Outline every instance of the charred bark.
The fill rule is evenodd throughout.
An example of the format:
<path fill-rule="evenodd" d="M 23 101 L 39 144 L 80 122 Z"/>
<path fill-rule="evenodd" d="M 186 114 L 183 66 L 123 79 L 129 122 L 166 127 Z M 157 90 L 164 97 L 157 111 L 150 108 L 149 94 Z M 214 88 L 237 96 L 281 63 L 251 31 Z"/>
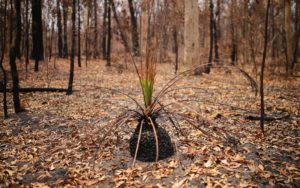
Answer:
<path fill-rule="evenodd" d="M 107 1 L 109 0 L 104 0 L 104 6 L 103 21 L 103 25 L 102 32 L 103 30 L 102 37 L 102 55 L 103 59 L 106 59 L 107 49 L 106 49 L 107 47 L 106 42 L 107 44 L 107 9 L 108 3 Z"/>
<path fill-rule="evenodd" d="M 69 56 L 68 49 L 68 30 L 67 25 L 68 15 L 66 2 L 63 2 L 63 23 L 64 27 L 63 30 L 64 28 L 63 35 L 63 57 L 66 58 Z"/>
<path fill-rule="evenodd" d="M 68 88 L 66 94 L 69 95 L 71 95 L 73 91 L 73 87 L 74 73 L 74 65 L 75 47 L 75 41 L 76 29 L 75 25 L 76 19 L 76 0 L 72 0 L 72 43 L 71 50 L 70 67 L 69 79 Z"/>
<path fill-rule="evenodd" d="M 61 13 L 60 4 L 61 0 L 57 0 L 57 21 L 58 37 L 58 44 L 57 42 L 58 48 L 58 57 L 62 58 L 63 56 L 63 46 L 62 31 L 61 15 Z"/>
<path fill-rule="evenodd" d="M 34 70 L 36 73 L 39 69 L 39 61 L 44 60 L 44 51 L 43 42 L 42 15 L 42 4 L 41 0 L 31 0 L 32 6 L 32 41 L 33 47 L 31 55 L 31 58 L 35 60 L 35 66 Z"/>
<path fill-rule="evenodd" d="M 77 31 L 78 29 L 77 33 L 78 31 L 78 37 L 77 35 L 78 39 L 77 38 L 78 42 L 77 40 L 78 43 L 78 67 L 81 67 L 81 41 L 80 43 L 81 38 L 80 33 L 81 35 L 80 28 L 81 24 L 80 17 L 80 0 L 77 0 L 78 18 L 78 26 Z"/>
<path fill-rule="evenodd" d="M 111 29 L 111 1 L 113 0 L 107 0 L 109 1 L 108 8 L 108 24 L 107 39 L 108 39 L 107 44 L 107 52 L 106 56 L 107 62 L 106 66 L 111 66 L 111 40 L 112 36 Z"/>

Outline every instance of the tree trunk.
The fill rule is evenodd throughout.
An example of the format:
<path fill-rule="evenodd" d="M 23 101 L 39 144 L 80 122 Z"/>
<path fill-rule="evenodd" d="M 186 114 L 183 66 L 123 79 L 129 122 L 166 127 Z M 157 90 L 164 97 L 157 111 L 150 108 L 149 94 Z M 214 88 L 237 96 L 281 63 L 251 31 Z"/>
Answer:
<path fill-rule="evenodd" d="M 31 55 L 32 60 L 33 59 L 35 59 L 35 66 L 34 70 L 36 73 L 39 69 L 39 62 L 40 60 L 44 60 L 44 54 L 43 39 L 42 12 L 42 4 L 41 0 L 31 0 L 32 6 L 32 39 L 33 47 Z"/>
<path fill-rule="evenodd" d="M 126 52 L 129 52 L 130 51 L 126 35 L 125 34 L 123 31 L 122 27 L 117 14 L 115 5 L 114 0 L 111 0 L 111 6 L 114 16 L 115 21 L 118 29 L 120 33 L 120 36 Z"/>
<path fill-rule="evenodd" d="M 285 31 L 286 47 L 287 57 L 286 68 L 286 72 L 288 75 L 289 67 L 292 62 L 292 42 L 291 21 L 292 17 L 291 12 L 291 0 L 284 0 L 285 14 Z"/>
<path fill-rule="evenodd" d="M 75 24 L 76 26 L 76 0 L 72 0 L 72 43 L 71 50 L 70 67 L 70 71 L 69 78 L 68 89 L 66 93 L 67 95 L 71 95 L 73 91 L 73 87 L 74 71 L 74 65 L 75 47 L 75 43 L 76 29 Z"/>
<path fill-rule="evenodd" d="M 25 12 L 26 10 L 25 17 L 26 26 L 25 31 L 25 38 L 26 54 L 26 58 L 25 56 L 26 62 L 26 78 L 27 76 L 29 61 L 29 20 L 28 16 L 29 12 L 29 0 L 26 0 L 26 8 Z"/>
<path fill-rule="evenodd" d="M 274 11 L 275 13 L 274 8 L 274 0 L 271 0 L 270 9 L 271 18 L 270 16 L 271 21 L 270 19 L 271 23 L 271 35 L 272 41 L 271 46 L 272 44 L 271 51 L 271 56 L 274 61 L 275 57 L 275 45 L 276 39 L 274 38 L 275 36 L 275 18 L 274 18 L 275 16 Z"/>
<path fill-rule="evenodd" d="M 264 43 L 263 57 L 262 61 L 260 77 L 260 87 L 261 105 L 261 111 L 260 126 L 263 134 L 264 132 L 264 119 L 265 115 L 264 104 L 264 75 L 265 63 L 267 50 L 268 38 L 268 22 L 269 14 L 270 0 L 268 0 L 267 5 L 266 15 L 265 18 L 266 18 L 265 25 Z"/>
<path fill-rule="evenodd" d="M 213 20 L 213 27 L 214 33 L 213 31 L 214 35 L 213 37 L 214 39 L 215 55 L 215 62 L 218 63 L 219 59 L 218 44 L 220 28 L 219 29 L 220 23 L 220 0 L 217 1 L 217 6 L 216 15 L 214 19 Z"/>
<path fill-rule="evenodd" d="M 94 38 L 95 36 L 94 41 L 94 58 L 97 58 L 99 54 L 98 49 L 98 20 L 97 11 L 98 7 L 97 4 L 97 0 L 94 0 L 94 6 L 93 4 L 94 8 Z"/>
<path fill-rule="evenodd" d="M 107 12 L 108 0 L 104 0 L 104 6 L 103 21 L 103 25 L 102 29 L 103 33 L 102 34 L 102 53 L 103 59 L 106 59 L 107 49 L 106 50 L 107 46 L 107 37 L 106 39 L 107 35 Z"/>
<path fill-rule="evenodd" d="M 68 51 L 68 30 L 67 26 L 68 16 L 67 6 L 65 1 L 63 1 L 63 23 L 64 27 L 63 36 L 63 57 L 66 58 L 67 58 L 69 54 Z"/>
<path fill-rule="evenodd" d="M 141 9 L 140 24 L 140 51 L 142 55 L 145 55 L 146 53 L 147 44 L 149 35 L 150 35 L 148 21 L 149 23 L 149 10 L 150 8 L 149 1 L 145 0 L 142 1 Z"/>
<path fill-rule="evenodd" d="M 85 32 L 85 49 L 86 57 L 86 61 L 85 63 L 87 68 L 87 64 L 89 57 L 89 44 L 88 46 L 89 42 L 89 31 L 90 23 L 89 25 L 90 17 L 90 5 L 88 2 L 87 7 L 87 20 Z"/>
<path fill-rule="evenodd" d="M 236 4 L 236 0 L 232 0 L 231 7 L 230 17 L 231 21 L 230 19 L 231 24 L 230 22 L 231 36 L 231 45 L 232 49 L 231 54 L 231 63 L 232 65 L 236 65 L 237 61 L 237 44 L 236 35 L 237 35 L 234 21 L 233 16 L 236 9 L 235 10 Z"/>
<path fill-rule="evenodd" d="M 111 66 L 111 40 L 112 36 L 111 29 L 111 1 L 113 0 L 109 0 L 108 9 L 108 27 L 107 36 L 108 34 L 107 39 L 108 39 L 107 44 L 107 52 L 106 56 L 107 62 L 106 66 Z"/>
<path fill-rule="evenodd" d="M 81 67 L 81 45 L 80 47 L 81 43 L 81 38 L 80 33 L 81 23 L 80 18 L 81 20 L 80 15 L 80 0 L 76 0 L 79 2 L 77 2 L 78 20 L 78 37 L 77 35 L 78 39 L 78 66 Z"/>
<path fill-rule="evenodd" d="M 16 16 L 16 23 L 17 21 L 16 30 L 16 37 L 15 39 L 17 43 L 16 48 L 15 54 L 16 52 L 16 57 L 20 59 L 21 57 L 20 45 L 21 39 L 22 26 L 21 19 L 21 1 L 16 0 L 15 2 Z"/>
<path fill-rule="evenodd" d="M 4 5 L 3 10 L 4 8 L 3 17 L 3 25 L 1 29 L 1 55 L 0 64 L 0 68 L 3 74 L 3 106 L 4 118 L 8 118 L 7 100 L 7 90 L 6 92 L 7 84 L 7 77 L 6 72 L 4 68 L 3 63 L 4 58 L 6 49 L 6 24 L 7 4 L 7 0 L 4 0 Z M 2 7 L 2 4 L 1 5 Z"/>
<path fill-rule="evenodd" d="M 175 56 L 175 73 L 176 75 L 178 71 L 179 61 L 179 57 L 178 48 L 179 50 L 178 45 L 178 33 L 177 28 L 178 27 L 174 26 L 173 31 L 174 46 Z"/>
<path fill-rule="evenodd" d="M 213 49 L 214 36 L 213 32 L 214 26 L 214 7 L 213 2 L 214 1 L 210 0 L 210 44 L 209 57 L 208 66 L 206 66 L 205 73 L 210 73 L 210 68 L 212 67 L 212 63 Z"/>
<path fill-rule="evenodd" d="M 194 66 L 199 64 L 199 12 L 198 1 L 196 0 L 185 0 L 185 4 L 184 27 L 185 30 L 184 35 L 184 64 L 189 64 Z"/>
<path fill-rule="evenodd" d="M 132 48 L 134 55 L 138 56 L 140 52 L 139 45 L 139 37 L 137 23 L 137 19 L 135 13 L 135 11 L 133 5 L 133 0 L 128 0 L 130 14 L 131 20 L 132 36 Z"/>
<path fill-rule="evenodd" d="M 292 63 L 291 67 L 291 71 L 293 71 L 294 67 L 298 60 L 298 46 L 300 34 L 300 27 L 299 18 L 300 14 L 299 16 L 300 9 L 299 11 L 300 6 L 299 5 L 299 1 L 296 1 L 296 5 L 295 20 L 295 32 L 293 41 L 295 41 L 295 45 L 293 55 Z"/>
<path fill-rule="evenodd" d="M 15 39 L 14 44 L 10 51 L 10 58 L 9 62 L 11 71 L 11 75 L 13 83 L 13 97 L 14 107 L 15 113 L 18 113 L 22 111 L 20 103 L 19 94 L 19 78 L 16 63 L 16 55 L 18 46 L 16 45 L 20 45 L 20 41 L 17 40 L 17 36 L 18 34 L 16 30 L 15 35 Z M 17 13 L 17 12 L 21 10 L 18 7 L 20 3 L 20 0 L 15 0 L 15 8 L 17 14 L 21 14 L 19 13 L 21 12 Z M 20 23 L 17 20 L 16 19 L 16 25 Z"/>
<path fill-rule="evenodd" d="M 14 27 L 13 29 L 14 25 L 13 23 L 14 17 L 14 11 L 13 13 L 14 5 L 13 0 L 10 0 L 10 8 L 9 23 L 9 48 L 11 48 L 11 46 L 13 43 L 13 33 Z"/>
<path fill-rule="evenodd" d="M 48 52 L 48 54 L 49 52 L 48 57 L 50 63 L 52 56 L 52 44 L 53 40 L 54 28 L 54 19 L 52 22 L 52 25 L 49 36 Z"/>
<path fill-rule="evenodd" d="M 62 31 L 61 15 L 61 13 L 60 4 L 61 0 L 57 0 L 57 21 L 58 37 L 58 57 L 61 58 L 63 57 L 63 46 Z"/>

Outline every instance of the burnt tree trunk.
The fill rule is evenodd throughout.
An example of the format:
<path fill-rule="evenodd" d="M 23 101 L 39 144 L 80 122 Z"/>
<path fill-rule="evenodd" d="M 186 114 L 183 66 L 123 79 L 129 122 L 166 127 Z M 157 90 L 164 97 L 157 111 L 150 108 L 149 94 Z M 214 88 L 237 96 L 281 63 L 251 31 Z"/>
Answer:
<path fill-rule="evenodd" d="M 291 24 L 292 20 L 291 5 L 291 0 L 284 0 L 284 14 L 285 12 L 284 19 L 285 33 L 286 51 L 286 60 L 287 58 L 286 67 L 286 74 L 290 73 L 289 72 L 289 69 L 292 62 L 292 53 L 293 49 L 292 44 L 292 37 Z"/>
<path fill-rule="evenodd" d="M 6 49 L 6 23 L 7 5 L 7 0 L 4 0 L 4 4 L 3 8 L 1 3 L 1 7 L 3 11 L 3 19 L 1 31 L 1 51 L 0 68 L 3 74 L 3 81 L 1 85 L 2 85 L 3 89 L 3 106 L 4 118 L 8 118 L 7 100 L 7 90 L 6 92 L 7 84 L 7 77 L 6 72 L 4 68 L 3 63 L 4 58 Z M 0 82 L 1 84 L 1 80 Z"/>
<path fill-rule="evenodd" d="M 107 52 L 106 56 L 107 62 L 106 66 L 111 66 L 111 40 L 112 36 L 111 29 L 111 1 L 113 0 L 107 0 L 109 1 L 108 8 L 108 13 L 107 18 L 108 16 L 108 26 L 107 37 L 108 41 L 107 42 Z"/>
<path fill-rule="evenodd" d="M 17 41 L 17 32 L 15 32 L 15 38 L 13 47 L 10 50 L 10 57 L 9 61 L 11 73 L 11 75 L 13 83 L 13 100 L 15 113 L 18 113 L 22 111 L 20 103 L 19 94 L 19 78 L 16 63 L 16 58 L 18 45 L 20 45 L 20 41 Z M 15 8 L 16 12 L 20 11 L 20 9 L 18 7 L 19 2 L 20 4 L 20 0 L 15 0 Z M 18 22 L 16 19 L 16 24 L 18 24 Z M 19 13 L 20 15 L 20 12 Z"/>
<path fill-rule="evenodd" d="M 75 43 L 76 27 L 75 28 L 76 20 L 76 0 L 72 0 L 72 43 L 71 50 L 70 67 L 69 79 L 68 88 L 66 94 L 69 95 L 71 95 L 73 91 L 73 87 L 74 71 L 74 65 L 75 47 Z"/>
<path fill-rule="evenodd" d="M 15 39 L 17 43 L 16 48 L 16 52 L 15 50 L 16 56 L 16 57 L 20 59 L 21 57 L 21 52 L 20 48 L 21 36 L 22 31 L 21 16 L 21 1 L 16 0 L 15 2 L 16 16 L 16 23 L 17 21 L 16 28 L 16 39 Z"/>
<path fill-rule="evenodd" d="M 216 15 L 213 20 L 213 29 L 214 33 L 213 31 L 214 37 L 213 35 L 214 40 L 215 56 L 215 62 L 218 63 L 219 59 L 218 44 L 219 36 L 219 32 L 220 28 L 219 27 L 220 11 L 220 0 L 217 1 Z"/>
<path fill-rule="evenodd" d="M 97 58 L 99 54 L 98 47 L 98 23 L 97 8 L 98 8 L 97 4 L 97 0 L 94 0 L 94 6 L 93 4 L 94 8 L 94 58 Z"/>
<path fill-rule="evenodd" d="M 264 132 L 264 120 L 265 116 L 264 101 L 264 75 L 265 63 L 267 50 L 268 38 L 268 24 L 269 14 L 270 0 L 268 0 L 266 13 L 265 20 L 265 26 L 264 41 L 264 45 L 263 56 L 261 68 L 260 79 L 260 87 L 261 105 L 261 111 L 260 126 L 263 134 Z"/>
<path fill-rule="evenodd" d="M 132 35 L 132 48 L 134 55 L 138 56 L 140 52 L 139 51 L 139 37 L 137 25 L 137 19 L 135 13 L 135 11 L 133 5 L 133 0 L 128 0 L 130 15 L 131 19 Z"/>
<path fill-rule="evenodd" d="M 237 1 L 233 0 L 231 4 L 230 16 L 230 20 L 231 24 L 230 22 L 231 39 L 231 64 L 234 65 L 237 63 L 237 45 L 236 34 L 236 30 L 233 16 L 234 14 L 236 3 L 236 2 Z"/>
<path fill-rule="evenodd" d="M 178 32 L 176 26 L 174 26 L 173 31 L 174 46 L 175 56 L 175 74 L 177 74 L 179 63 L 179 57 L 178 48 L 179 50 L 178 45 Z"/>
<path fill-rule="evenodd" d="M 214 36 L 213 31 L 214 33 L 213 29 L 214 19 L 214 15 L 213 10 L 214 12 L 214 6 L 212 0 L 210 0 L 210 44 L 209 57 L 208 66 L 206 66 L 205 72 L 208 73 L 210 73 L 210 69 L 212 66 L 213 49 Z"/>
<path fill-rule="evenodd" d="M 77 38 L 78 42 L 78 66 L 81 67 L 81 46 L 80 46 L 81 44 L 80 39 L 81 41 L 80 32 L 81 23 L 80 18 L 80 0 L 77 0 L 78 18 L 78 29 L 77 27 L 78 33 L 78 37 L 77 35 L 78 39 Z"/>
<path fill-rule="evenodd" d="M 42 12 L 42 4 L 41 0 L 31 0 L 32 6 L 32 41 L 33 47 L 31 55 L 31 58 L 35 60 L 35 66 L 34 70 L 36 73 L 39 69 L 39 62 L 40 60 L 44 60 L 44 54 L 43 39 Z"/>
<path fill-rule="evenodd" d="M 68 30 L 67 26 L 68 14 L 66 2 L 63 2 L 63 24 L 64 28 L 62 29 L 64 29 L 63 34 L 63 57 L 66 58 L 69 56 L 68 49 Z"/>
<path fill-rule="evenodd" d="M 26 63 L 26 73 L 28 72 L 29 58 L 29 16 L 28 18 L 29 10 L 29 0 L 27 0 L 25 1 L 26 5 L 26 9 L 25 12 L 26 10 L 25 17 L 26 26 L 25 29 L 25 39 L 26 53 L 25 57 L 26 61 L 25 59 Z M 26 75 L 27 77 L 27 74 Z"/>
<path fill-rule="evenodd" d="M 87 67 L 89 56 L 89 35 L 90 19 L 90 5 L 88 2 L 87 7 L 87 22 L 85 32 L 85 56 L 86 54 L 85 61 L 86 67 Z"/>
<path fill-rule="evenodd" d="M 52 27 L 50 31 L 49 37 L 48 52 L 49 53 L 48 56 L 49 61 L 51 61 L 52 55 L 52 44 L 53 40 L 54 28 L 54 19 L 52 22 Z"/>
<path fill-rule="evenodd" d="M 295 29 L 294 40 L 292 41 L 295 41 L 295 46 L 294 48 L 292 61 L 291 68 L 291 72 L 293 72 L 294 67 L 298 60 L 298 46 L 300 34 L 300 30 L 299 15 L 300 17 L 299 12 L 299 1 L 296 1 L 296 5 L 295 20 Z"/>
<path fill-rule="evenodd" d="M 102 32 L 103 30 L 102 37 L 102 55 L 103 59 L 106 59 L 107 49 L 106 50 L 107 45 L 106 47 L 107 39 L 107 9 L 108 3 L 107 1 L 109 0 L 104 0 L 104 6 L 103 21 Z"/>
<path fill-rule="evenodd" d="M 57 0 L 57 21 L 58 37 L 58 57 L 61 58 L 63 57 L 63 46 L 62 31 L 61 15 L 60 2 L 62 0 Z"/>

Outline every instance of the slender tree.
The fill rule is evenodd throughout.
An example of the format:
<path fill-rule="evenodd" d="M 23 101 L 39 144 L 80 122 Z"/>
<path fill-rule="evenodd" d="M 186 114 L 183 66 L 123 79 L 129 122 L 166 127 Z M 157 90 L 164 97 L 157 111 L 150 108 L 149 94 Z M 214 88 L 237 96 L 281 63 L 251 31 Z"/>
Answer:
<path fill-rule="evenodd" d="M 130 13 L 131 20 L 132 36 L 132 48 L 134 55 L 139 55 L 140 51 L 139 53 L 139 37 L 137 25 L 137 19 L 135 13 L 134 7 L 133 4 L 133 0 L 128 0 L 129 9 Z"/>
<path fill-rule="evenodd" d="M 94 6 L 93 4 L 94 8 L 94 58 L 97 58 L 99 54 L 98 47 L 98 17 L 97 12 L 98 8 L 97 4 L 97 0 L 94 0 Z"/>
<path fill-rule="evenodd" d="M 25 57 L 26 65 L 26 73 L 28 72 L 29 58 L 29 26 L 30 28 L 29 23 L 30 25 L 29 20 L 29 16 L 28 18 L 29 10 L 29 0 L 26 0 L 25 2 L 26 6 L 25 4 L 26 7 L 25 18 L 26 25 L 25 30 L 25 39 L 26 53 Z M 27 77 L 27 74 L 26 75 Z"/>
<path fill-rule="evenodd" d="M 111 40 L 112 36 L 111 29 L 111 1 L 113 0 L 108 0 L 109 2 L 108 8 L 107 12 L 108 10 L 108 16 L 107 14 L 108 20 L 108 24 L 107 39 L 108 39 L 107 44 L 107 52 L 106 56 L 107 62 L 106 66 L 111 66 Z"/>
<path fill-rule="evenodd" d="M 81 67 L 81 44 L 80 39 L 81 41 L 80 33 L 81 23 L 80 18 L 81 20 L 80 15 L 80 0 L 77 0 L 78 18 L 78 30 L 77 28 L 78 32 L 78 37 L 77 35 L 78 39 L 78 66 Z"/>
<path fill-rule="evenodd" d="M 58 35 L 57 40 L 58 38 L 58 57 L 62 58 L 63 56 L 63 46 L 62 31 L 61 15 L 61 7 L 60 9 L 61 3 L 60 4 L 61 0 L 57 0 L 57 23 Z"/>
<path fill-rule="evenodd" d="M 107 14 L 108 0 L 104 0 L 104 8 L 103 17 L 102 36 L 102 53 L 103 59 L 106 59 L 107 49 Z"/>
<path fill-rule="evenodd" d="M 215 57 L 215 62 L 218 63 L 219 59 L 218 45 L 219 35 L 219 27 L 220 11 L 220 0 L 217 0 L 217 4 L 215 16 L 213 20 L 213 29 L 214 33 L 213 31 L 214 37 L 213 35 L 214 41 Z"/>
<path fill-rule="evenodd" d="M 34 70 L 36 73 L 39 69 L 39 61 L 44 60 L 44 51 L 43 42 L 42 15 L 42 1 L 40 0 L 31 0 L 32 6 L 32 41 L 33 47 L 31 55 L 31 58 L 35 60 L 35 66 Z"/>
<path fill-rule="evenodd" d="M 72 0 L 72 44 L 71 49 L 70 66 L 69 82 L 68 84 L 67 95 L 71 95 L 73 91 L 73 87 L 74 73 L 74 62 L 75 50 L 75 46 L 76 28 L 76 0 Z"/>
<path fill-rule="evenodd" d="M 262 62 L 261 66 L 260 81 L 260 87 L 261 105 L 261 109 L 260 126 L 263 134 L 264 132 L 264 120 L 265 116 L 264 101 L 264 73 L 266 57 L 267 52 L 268 36 L 268 30 L 269 14 L 270 0 L 268 0 L 267 5 L 267 7 L 265 17 L 265 25 L 264 42 L 264 46 Z"/>
<path fill-rule="evenodd" d="M 15 1 L 16 15 L 16 23 L 17 21 L 16 30 L 16 40 L 18 43 L 16 46 L 16 51 L 15 51 L 17 59 L 18 58 L 22 57 L 21 56 L 20 44 L 21 40 L 22 27 L 21 20 L 21 1 Z"/>
<path fill-rule="evenodd" d="M 174 25 L 173 30 L 174 47 L 175 55 L 175 74 L 177 74 L 179 63 L 179 52 L 178 54 L 179 49 L 178 44 L 178 31 L 176 25 Z"/>
<path fill-rule="evenodd" d="M 285 23 L 284 21 L 285 27 L 285 32 L 286 50 L 286 60 L 287 58 L 286 67 L 286 73 L 288 73 L 289 69 L 290 64 L 291 66 L 292 60 L 292 53 L 293 49 L 292 45 L 291 28 L 291 21 L 292 17 L 291 12 L 291 0 L 284 0 L 285 14 L 284 19 L 285 17 Z"/>
<path fill-rule="evenodd" d="M 20 41 L 16 40 L 19 38 L 17 37 L 18 33 L 17 30 L 15 33 L 15 37 L 14 44 L 10 50 L 10 58 L 9 63 L 10 65 L 11 75 L 13 83 L 13 97 L 14 107 L 15 113 L 18 113 L 22 111 L 20 103 L 19 94 L 19 79 L 17 67 L 16 62 L 17 48 L 19 47 L 16 45 L 20 45 Z M 15 11 L 17 12 L 21 10 L 18 7 L 20 3 L 20 0 L 15 0 Z M 16 19 L 16 25 L 20 23 L 17 20 Z M 15 14 L 21 14 L 19 13 L 21 12 L 17 13 Z M 12 9 L 11 11 L 13 11 Z M 18 27 L 17 25 L 16 27 Z"/>
<path fill-rule="evenodd" d="M 67 8 L 68 6 L 66 1 L 63 1 L 63 24 L 64 28 L 62 29 L 64 29 L 63 34 L 63 57 L 66 58 L 67 58 L 69 54 L 68 51 L 68 29 L 67 25 L 68 17 L 68 12 Z"/>
<path fill-rule="evenodd" d="M 3 74 L 3 85 L 2 83 L 3 91 L 3 106 L 4 118 L 6 118 L 8 117 L 7 100 L 7 90 L 6 92 L 7 84 L 7 77 L 6 72 L 4 68 L 3 63 L 4 58 L 6 49 L 6 26 L 7 4 L 7 0 L 4 0 L 4 4 L 2 8 L 4 14 L 3 15 L 3 20 L 1 30 L 1 51 L 0 64 L 0 68 Z M 2 7 L 2 4 L 1 5 Z"/>
<path fill-rule="evenodd" d="M 87 64 L 89 57 L 89 35 L 90 19 L 90 4 L 88 0 L 87 4 L 87 8 L 86 6 L 87 12 L 87 20 L 85 32 L 85 52 L 86 54 L 85 61 L 86 59 L 85 63 L 87 68 Z"/>
<path fill-rule="evenodd" d="M 299 1 L 296 0 L 295 17 L 295 29 L 294 40 L 292 41 L 295 41 L 295 45 L 293 53 L 293 57 L 291 67 L 292 70 L 290 71 L 293 71 L 294 67 L 298 60 L 298 46 L 300 34 L 300 25 L 299 18 L 300 14 L 299 16 L 300 9 L 299 11 L 300 6 L 299 5 Z"/>
<path fill-rule="evenodd" d="M 237 34 L 236 29 L 233 16 L 236 9 L 236 0 L 230 0 L 233 2 L 231 3 L 230 18 L 231 22 L 230 20 L 231 39 L 231 64 L 234 65 L 237 63 L 237 38 L 236 40 Z"/>
<path fill-rule="evenodd" d="M 213 2 L 214 1 L 210 0 L 210 6 L 209 4 L 210 8 L 210 43 L 209 58 L 208 65 L 205 70 L 206 73 L 210 73 L 210 69 L 212 65 L 213 49 L 214 33 L 213 35 L 214 30 L 213 32 L 214 18 L 214 7 Z"/>

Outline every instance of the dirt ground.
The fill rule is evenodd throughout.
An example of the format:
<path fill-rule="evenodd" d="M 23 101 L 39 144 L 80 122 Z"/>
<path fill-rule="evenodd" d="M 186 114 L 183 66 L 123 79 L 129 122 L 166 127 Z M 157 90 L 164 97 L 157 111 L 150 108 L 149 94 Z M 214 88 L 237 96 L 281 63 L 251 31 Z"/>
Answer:
<path fill-rule="evenodd" d="M 300 147 L 299 143 L 300 127 L 300 78 L 283 78 L 266 81 L 266 115 L 274 119 L 265 123 L 265 137 L 261 133 L 259 123 L 255 118 L 259 115 L 259 98 L 238 71 L 232 68 L 222 69 L 215 69 L 208 75 L 186 77 L 174 86 L 174 91 L 170 92 L 164 97 L 162 102 L 169 110 L 188 115 L 197 122 L 196 127 L 191 126 L 188 122 L 178 119 L 183 135 L 178 135 L 169 122 L 162 119 L 157 120 L 169 133 L 176 148 L 176 153 L 173 157 L 154 163 L 137 162 L 133 168 L 129 150 L 129 139 L 137 123 L 133 121 L 119 128 L 100 143 L 100 139 L 107 130 L 106 126 L 128 108 L 135 109 L 135 105 L 130 99 L 116 91 L 106 89 L 112 88 L 125 93 L 141 101 L 141 94 L 136 76 L 133 69 L 122 66 L 106 67 L 104 61 L 89 61 L 87 66 L 75 69 L 74 95 L 68 96 L 63 93 L 25 93 L 20 96 L 26 111 L 17 115 L 13 113 L 11 96 L 9 93 L 9 118 L 4 120 L 2 110 L 0 114 L 0 187 L 15 186 L 28 186 L 32 187 L 49 186 L 70 186 L 131 187 L 219 187 L 225 186 L 240 187 L 300 187 Z M 47 66 L 42 64 L 40 73 L 29 72 L 26 79 L 24 69 L 20 67 L 21 87 L 55 87 L 66 88 L 68 80 L 69 61 L 57 60 L 55 70 L 52 62 Z M 159 91 L 165 83 L 174 76 L 173 65 L 159 63 L 155 91 Z"/>

